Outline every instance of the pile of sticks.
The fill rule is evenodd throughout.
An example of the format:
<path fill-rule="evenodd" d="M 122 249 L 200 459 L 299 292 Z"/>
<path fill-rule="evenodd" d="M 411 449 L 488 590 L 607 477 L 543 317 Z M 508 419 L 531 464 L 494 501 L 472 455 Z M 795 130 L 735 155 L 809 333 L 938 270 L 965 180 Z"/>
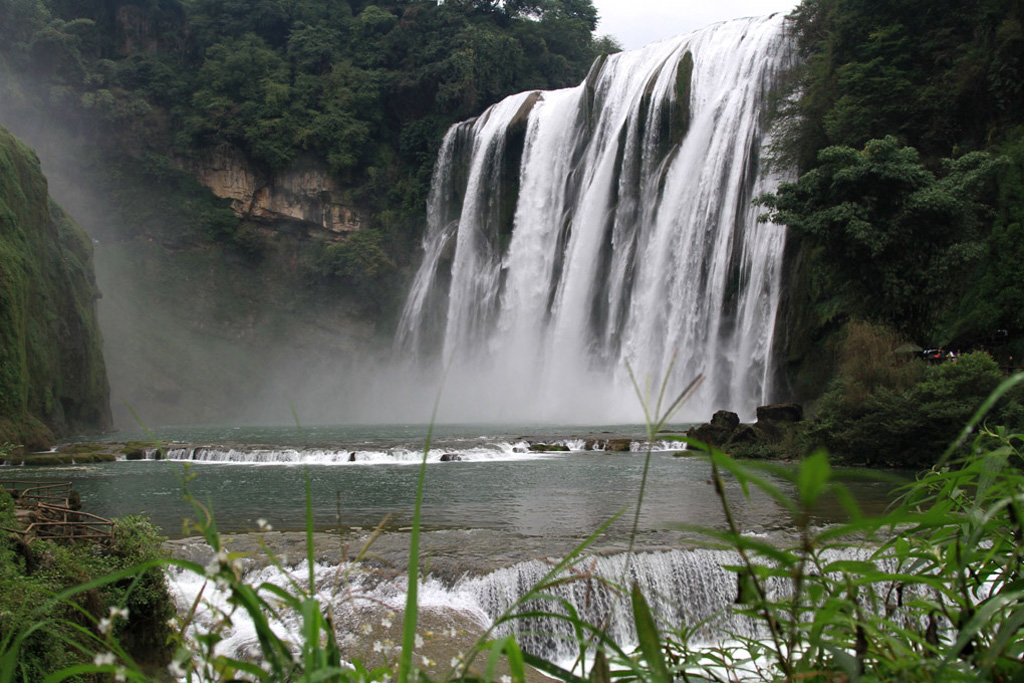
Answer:
<path fill-rule="evenodd" d="M 112 537 L 113 521 L 80 511 L 81 503 L 79 496 L 73 489 L 71 482 L 33 482 L 0 480 L 0 485 L 14 498 L 16 506 L 16 516 L 22 528 L 14 529 L 3 527 L 3 531 L 18 535 L 24 542 L 34 538 L 62 541 L 85 541 L 108 542 Z"/>

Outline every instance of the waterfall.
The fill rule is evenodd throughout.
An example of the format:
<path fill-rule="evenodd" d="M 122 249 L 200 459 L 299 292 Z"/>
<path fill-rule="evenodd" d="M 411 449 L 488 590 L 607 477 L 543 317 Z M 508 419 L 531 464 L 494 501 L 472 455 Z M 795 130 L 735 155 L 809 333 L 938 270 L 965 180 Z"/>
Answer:
<path fill-rule="evenodd" d="M 438 359 L 449 368 L 451 416 L 466 420 L 633 421 L 642 414 L 628 375 L 627 361 L 641 383 L 669 377 L 669 391 L 677 391 L 699 374 L 707 379 L 684 419 L 702 419 L 718 408 L 730 408 L 747 417 L 772 396 L 773 335 L 779 298 L 784 229 L 758 222 L 753 198 L 776 187 L 781 178 L 762 163 L 770 138 L 763 111 L 776 83 L 795 58 L 781 15 L 720 23 L 697 32 L 598 60 L 583 84 L 571 89 L 516 94 L 447 132 L 436 166 L 429 200 L 423 262 L 415 278 L 396 335 L 396 348 L 406 359 Z"/>

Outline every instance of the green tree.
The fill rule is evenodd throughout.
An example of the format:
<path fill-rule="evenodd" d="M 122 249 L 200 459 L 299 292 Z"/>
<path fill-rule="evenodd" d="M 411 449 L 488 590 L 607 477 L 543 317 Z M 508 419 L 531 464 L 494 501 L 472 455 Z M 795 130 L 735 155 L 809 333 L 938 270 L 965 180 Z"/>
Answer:
<path fill-rule="evenodd" d="M 771 210 L 764 218 L 788 227 L 812 249 L 812 270 L 823 299 L 851 314 L 886 322 L 911 335 L 932 334 L 938 316 L 965 285 L 965 277 L 985 251 L 984 242 L 996 199 L 994 177 L 1005 161 L 980 152 L 945 162 L 944 174 L 938 177 L 923 166 L 915 149 L 901 146 L 894 137 L 870 141 L 861 151 L 846 147 L 829 147 L 818 155 L 819 166 L 801 176 L 796 183 L 781 185 L 776 194 L 763 197 L 759 200 Z"/>

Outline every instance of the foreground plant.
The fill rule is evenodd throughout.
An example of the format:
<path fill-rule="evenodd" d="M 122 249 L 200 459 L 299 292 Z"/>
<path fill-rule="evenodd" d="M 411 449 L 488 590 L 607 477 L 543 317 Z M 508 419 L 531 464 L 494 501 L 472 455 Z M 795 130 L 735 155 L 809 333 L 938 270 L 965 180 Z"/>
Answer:
<path fill-rule="evenodd" d="M 1010 434 L 999 428 L 981 428 L 971 443 L 970 455 L 951 461 L 954 443 L 938 465 L 904 488 L 898 504 L 884 516 L 866 517 L 832 470 L 824 453 L 809 456 L 795 469 L 760 463 L 739 463 L 714 448 L 695 443 L 710 463 L 713 483 L 728 522 L 725 531 L 689 526 L 709 538 L 714 546 L 735 551 L 736 612 L 747 616 L 758 628 L 754 637 L 724 632 L 722 646 L 699 647 L 688 644 L 684 627 L 664 641 L 667 660 L 675 663 L 675 676 L 694 674 L 716 680 L 1020 680 L 1024 675 L 1024 584 L 1021 568 L 1024 539 L 1024 461 L 1020 449 L 1024 435 Z M 733 518 L 725 478 L 733 478 L 746 496 L 754 487 L 768 494 L 790 513 L 796 533 L 794 543 L 784 548 L 744 532 Z M 839 501 L 850 517 L 847 523 L 823 528 L 814 524 L 814 510 L 827 496 Z M 1020 376 L 1007 380 L 974 417 L 963 433 L 970 434 L 998 398 L 1021 380 Z"/>

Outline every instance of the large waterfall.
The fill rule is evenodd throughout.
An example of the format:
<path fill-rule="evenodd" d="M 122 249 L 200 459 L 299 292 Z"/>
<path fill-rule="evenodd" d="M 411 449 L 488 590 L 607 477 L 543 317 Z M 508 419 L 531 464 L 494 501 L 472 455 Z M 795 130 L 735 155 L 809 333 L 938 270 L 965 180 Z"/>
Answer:
<path fill-rule="evenodd" d="M 627 362 L 642 385 L 647 380 L 655 387 L 670 372 L 670 392 L 703 374 L 706 382 L 682 419 L 700 419 L 721 407 L 749 415 L 772 395 L 773 335 L 778 306 L 784 233 L 778 226 L 757 223 L 758 209 L 751 200 L 780 181 L 763 163 L 769 139 L 764 111 L 778 80 L 795 58 L 782 15 L 719 23 L 704 30 L 596 61 L 585 82 L 573 89 L 515 94 L 447 133 L 435 170 L 429 204 L 424 257 L 406 304 L 396 342 L 406 357 L 434 358 L 449 366 L 446 392 L 455 406 L 448 417 L 534 421 L 634 421 L 642 413 L 628 376 Z"/>

